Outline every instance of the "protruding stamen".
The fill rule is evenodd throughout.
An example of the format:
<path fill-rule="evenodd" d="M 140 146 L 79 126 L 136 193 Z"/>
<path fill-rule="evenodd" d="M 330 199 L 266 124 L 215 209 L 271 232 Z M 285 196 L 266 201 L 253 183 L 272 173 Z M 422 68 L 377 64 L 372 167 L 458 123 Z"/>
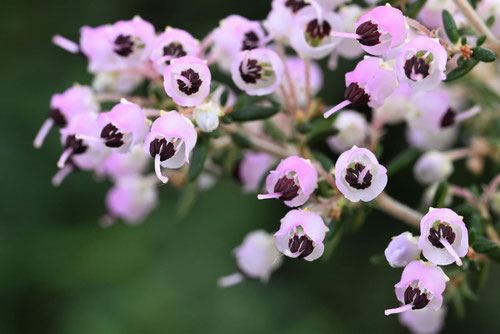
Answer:
<path fill-rule="evenodd" d="M 480 112 L 481 108 L 480 106 L 474 106 L 468 110 L 457 114 L 455 118 L 455 122 L 458 123 L 466 120 L 474 116 L 478 113 Z"/>
<path fill-rule="evenodd" d="M 155 172 L 159 180 L 163 183 L 167 183 L 168 181 L 168 177 L 163 175 L 162 175 L 161 171 L 160 158 L 161 158 L 159 154 L 158 153 L 155 157 L 154 165 L 155 169 Z"/>
<path fill-rule="evenodd" d="M 268 199 L 280 198 L 282 195 L 282 193 L 280 192 L 276 193 L 264 194 L 258 194 L 257 197 L 259 200 Z"/>
<path fill-rule="evenodd" d="M 241 273 L 237 272 L 230 275 L 222 277 L 218 279 L 217 283 L 219 287 L 224 288 L 236 285 L 244 281 L 244 277 Z"/>
<path fill-rule="evenodd" d="M 316 12 L 316 15 L 319 23 L 321 24 L 323 21 L 323 8 L 318 4 L 316 0 L 306 0 L 306 2 L 310 3 Z"/>
<path fill-rule="evenodd" d="M 330 35 L 336 37 L 352 39 L 357 39 L 361 38 L 361 36 L 355 33 L 341 32 L 333 31 L 332 30 Z"/>
<path fill-rule="evenodd" d="M 332 108 L 328 111 L 324 113 L 324 118 L 328 118 L 329 117 L 336 112 L 351 104 L 351 101 L 347 100 L 344 100 L 344 101 L 338 104 L 334 107 Z"/>
<path fill-rule="evenodd" d="M 386 316 L 393 314 L 401 313 L 411 309 L 414 306 L 411 304 L 407 304 L 400 307 L 391 309 L 389 309 L 385 310 L 384 313 Z"/>
<path fill-rule="evenodd" d="M 56 187 L 60 186 L 64 179 L 72 172 L 73 172 L 74 168 L 72 165 L 73 164 L 67 164 L 63 166 L 63 168 L 58 170 L 58 171 L 53 177 L 51 181 L 53 186 Z"/>
<path fill-rule="evenodd" d="M 63 168 L 65 166 L 66 162 L 73 152 L 73 148 L 71 147 L 70 147 L 66 149 L 65 150 L 60 157 L 57 163 L 57 165 L 59 168 Z"/>
<path fill-rule="evenodd" d="M 42 146 L 45 139 L 50 130 L 54 124 L 54 123 L 53 119 L 49 118 L 43 124 L 36 136 L 34 140 L 33 144 L 35 148 L 39 148 Z"/>
<path fill-rule="evenodd" d="M 462 260 L 461 259 L 456 252 L 449 242 L 444 238 L 441 238 L 440 241 L 441 243 L 444 247 L 450 254 L 455 260 L 456 264 L 459 266 L 463 265 L 462 264 Z"/>
<path fill-rule="evenodd" d="M 53 35 L 52 41 L 54 44 L 71 53 L 76 54 L 80 51 L 79 45 L 76 43 L 64 37 L 59 35 L 55 35 L 54 37 Z"/>

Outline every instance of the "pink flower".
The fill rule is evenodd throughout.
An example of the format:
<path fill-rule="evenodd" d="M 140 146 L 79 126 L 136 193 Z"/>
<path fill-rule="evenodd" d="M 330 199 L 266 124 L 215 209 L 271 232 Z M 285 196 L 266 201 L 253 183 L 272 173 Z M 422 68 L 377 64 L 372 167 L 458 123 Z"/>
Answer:
<path fill-rule="evenodd" d="M 201 104 L 210 92 L 211 74 L 209 69 L 205 62 L 198 58 L 190 56 L 185 56 L 171 61 L 171 64 L 165 69 L 164 76 L 164 87 L 168 96 L 172 98 L 175 103 L 185 107 L 195 106 Z"/>
<path fill-rule="evenodd" d="M 368 202 L 376 198 L 383 190 L 387 183 L 387 171 L 385 167 L 379 164 L 377 159 L 373 153 L 364 148 L 353 147 L 353 148 L 342 153 L 339 157 L 335 165 L 335 181 L 339 190 L 346 198 L 352 202 L 364 201 Z"/>
<path fill-rule="evenodd" d="M 415 310 L 409 310 L 400 314 L 399 319 L 400 323 L 408 328 L 414 334 L 436 334 L 440 332 L 444 324 L 445 317 L 446 313 L 446 307 L 441 307 L 440 309 L 436 310 L 426 307 L 426 308 Z"/>
<path fill-rule="evenodd" d="M 148 165 L 149 160 L 149 156 L 145 153 L 141 143 L 141 145 L 132 146 L 129 152 L 125 153 L 114 152 L 96 168 L 96 173 L 100 176 L 108 176 L 115 181 L 123 177 L 137 175 L 143 173 Z"/>
<path fill-rule="evenodd" d="M 360 37 L 358 40 L 365 51 L 374 55 L 383 55 L 392 49 L 399 46 L 405 41 L 407 33 L 406 23 L 403 15 L 401 11 L 395 8 L 388 6 L 379 6 L 366 13 L 360 17 L 356 24 L 356 32 Z"/>
<path fill-rule="evenodd" d="M 399 235 L 393 238 L 384 252 L 386 258 L 391 267 L 396 268 L 400 267 L 404 267 L 413 261 L 418 260 L 420 255 L 420 251 L 418 248 L 418 239 L 409 232 L 404 232 Z"/>
<path fill-rule="evenodd" d="M 405 119 L 405 115 L 409 114 L 411 109 L 415 109 L 414 108 L 411 102 L 412 95 L 414 94 L 414 90 L 409 87 L 407 83 L 400 83 L 399 87 L 396 88 L 392 94 L 385 99 L 383 105 L 374 109 L 374 118 L 378 121 L 385 124 L 395 124 L 400 122 Z"/>
<path fill-rule="evenodd" d="M 294 92 L 297 97 L 298 102 L 301 107 L 305 107 L 307 102 L 307 94 L 306 89 L 307 89 L 305 73 L 305 64 L 304 60 L 298 57 L 287 57 L 285 66 L 287 66 L 295 92 Z M 312 95 L 316 95 L 321 89 L 323 85 L 323 75 L 320 66 L 315 62 L 310 61 L 310 86 Z M 285 98 L 280 90 L 277 90 L 274 95 L 280 104 L 285 105 Z M 287 80 L 283 80 L 282 84 L 287 92 L 292 92 L 292 88 L 290 82 Z"/>
<path fill-rule="evenodd" d="M 333 127 L 337 129 L 338 133 L 334 136 L 327 138 L 327 143 L 332 150 L 338 153 L 340 153 L 356 145 L 362 145 L 366 138 L 368 133 L 368 126 L 365 117 L 361 114 L 357 112 L 349 110 L 345 110 L 334 120 Z"/>
<path fill-rule="evenodd" d="M 437 40 L 424 36 L 417 36 L 403 46 L 397 58 L 396 72 L 400 81 L 408 83 L 411 88 L 423 90 L 431 90 L 439 85 L 440 82 L 446 78 L 445 70 L 447 61 L 447 53 L 444 47 Z"/>
<path fill-rule="evenodd" d="M 165 69 L 170 63 L 172 59 L 176 59 L 185 56 L 198 56 L 200 50 L 199 41 L 186 31 L 169 27 L 167 27 L 165 31 L 156 38 L 150 57 L 152 63 L 158 73 L 163 74 Z"/>
<path fill-rule="evenodd" d="M 281 225 L 279 231 L 274 234 L 276 246 L 280 252 L 289 257 L 296 258 L 303 258 L 308 261 L 313 261 L 321 256 L 324 251 L 323 241 L 328 230 L 324 223 L 323 219 L 317 214 L 313 212 L 300 210 L 290 210 L 281 221 Z"/>
<path fill-rule="evenodd" d="M 154 27 L 150 23 L 143 20 L 137 15 L 132 20 L 126 21 L 119 21 L 112 25 L 106 25 L 93 28 L 85 26 L 81 28 L 80 48 L 82 52 L 89 60 L 89 71 L 93 73 L 100 71 L 110 71 L 121 70 L 134 67 L 141 66 L 147 61 L 152 50 L 155 37 Z"/>
<path fill-rule="evenodd" d="M 405 305 L 397 308 L 385 310 L 386 315 L 404 312 L 410 310 L 419 310 L 428 307 L 437 310 L 441 307 L 443 300 L 442 295 L 446 287 L 446 282 L 448 279 L 441 268 L 432 263 L 419 261 L 413 261 L 407 265 L 403 271 L 401 279 L 395 286 L 395 292 L 398 300 Z"/>
<path fill-rule="evenodd" d="M 111 111 L 99 114 L 97 119 L 101 127 L 100 139 L 102 139 L 106 146 L 116 150 L 122 153 L 128 152 L 132 146 L 143 142 L 148 132 L 149 128 L 146 116 L 144 112 L 139 105 L 123 100 L 122 102 L 114 106 Z"/>
<path fill-rule="evenodd" d="M 100 107 L 90 87 L 77 85 L 68 89 L 63 93 L 53 95 L 51 100 L 49 117 L 44 123 L 38 133 L 34 141 L 35 148 L 40 148 L 42 145 L 47 134 L 54 125 L 61 127 L 66 126 L 71 120 L 73 118 L 80 113 L 95 113 L 99 111 Z"/>
<path fill-rule="evenodd" d="M 150 177 L 144 177 L 137 175 L 120 178 L 112 189 L 108 193 L 106 197 L 106 203 L 109 213 L 109 218 L 113 219 L 120 218 L 130 224 L 137 224 L 143 221 L 150 212 L 156 207 L 158 200 L 158 189 L 156 185 L 156 180 Z"/>
<path fill-rule="evenodd" d="M 266 95 L 274 92 L 280 86 L 284 71 L 283 63 L 277 54 L 271 49 L 257 49 L 242 51 L 236 55 L 232 63 L 231 68 L 232 79 L 238 87 L 249 95 Z"/>
<path fill-rule="evenodd" d="M 337 111 L 349 105 L 356 106 L 367 104 L 372 107 L 377 107 L 383 105 L 385 99 L 393 93 L 399 83 L 393 70 L 389 68 L 380 58 L 374 57 L 366 57 L 358 63 L 355 69 L 351 72 L 346 73 L 345 78 L 347 88 L 344 95 L 345 100 L 323 114 L 326 119 Z"/>
<path fill-rule="evenodd" d="M 469 245 L 468 240 L 468 231 L 461 217 L 451 210 L 446 208 L 438 209 L 431 208 L 427 214 L 422 218 L 420 227 L 421 233 L 418 246 L 422 251 L 424 256 L 430 261 L 439 265 L 447 265 L 456 262 L 457 265 L 461 266 L 462 262 L 461 258 L 467 255 Z"/>
<path fill-rule="evenodd" d="M 166 113 L 154 121 L 151 129 L 144 142 L 144 148 L 145 152 L 150 154 L 155 160 L 155 172 L 159 179 L 164 183 L 168 182 L 168 178 L 162 175 L 160 166 L 173 169 L 179 168 L 189 161 L 189 155 L 196 143 L 197 139 L 197 133 L 191 121 L 175 111 L 171 111 Z"/>
<path fill-rule="evenodd" d="M 296 207 L 305 203 L 314 191 L 317 185 L 317 173 L 315 169 L 308 160 L 295 156 L 291 156 L 281 161 L 275 170 L 271 171 L 266 180 L 266 188 L 269 194 L 262 195 L 258 195 L 259 199 L 277 198 L 283 200 L 286 205 L 292 207 Z"/>
<path fill-rule="evenodd" d="M 326 12 L 319 7 L 309 6 L 300 10 L 295 16 L 293 20 L 290 38 L 290 43 L 294 50 L 303 58 L 320 59 L 328 55 L 340 43 L 341 39 L 333 35 L 333 31 L 342 31 L 342 22 L 338 14 L 331 12 Z"/>
<path fill-rule="evenodd" d="M 244 154 L 243 158 L 239 165 L 238 175 L 240 180 L 243 185 L 244 192 L 256 192 L 259 190 L 261 182 L 263 178 L 267 171 L 271 168 L 274 159 L 268 153 L 255 152 L 247 150 Z"/>
<path fill-rule="evenodd" d="M 214 59 L 222 70 L 226 72 L 230 72 L 231 63 L 236 55 L 243 50 L 250 50 L 264 46 L 266 42 L 266 38 L 265 33 L 259 21 L 251 21 L 238 15 L 231 15 L 221 21 L 219 27 L 213 31 L 210 37 L 213 43 L 208 59 Z"/>

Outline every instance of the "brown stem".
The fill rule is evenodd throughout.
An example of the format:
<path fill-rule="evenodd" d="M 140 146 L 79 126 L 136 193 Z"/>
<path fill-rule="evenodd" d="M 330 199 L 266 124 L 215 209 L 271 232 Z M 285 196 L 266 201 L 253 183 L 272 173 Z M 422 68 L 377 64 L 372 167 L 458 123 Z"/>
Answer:
<path fill-rule="evenodd" d="M 377 208 L 392 216 L 401 220 L 414 228 L 419 229 L 420 227 L 420 222 L 423 216 L 422 214 L 401 203 L 388 195 L 383 191 L 376 199 L 377 204 L 378 204 Z"/>

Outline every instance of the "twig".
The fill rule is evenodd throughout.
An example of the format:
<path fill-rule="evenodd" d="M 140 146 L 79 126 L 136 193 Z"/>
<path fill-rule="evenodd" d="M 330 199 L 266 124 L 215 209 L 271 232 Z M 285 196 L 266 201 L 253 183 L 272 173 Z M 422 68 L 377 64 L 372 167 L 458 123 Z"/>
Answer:
<path fill-rule="evenodd" d="M 306 95 L 307 99 L 306 106 L 306 110 L 309 110 L 311 104 L 312 98 L 311 78 L 310 67 L 310 61 L 309 57 L 304 59 L 305 65 L 305 70 L 306 90 Z"/>
<path fill-rule="evenodd" d="M 378 204 L 377 208 L 392 216 L 401 220 L 414 228 L 419 229 L 420 227 L 420 222 L 423 216 L 422 214 L 401 203 L 388 195 L 383 191 L 376 199 L 377 204 Z"/>

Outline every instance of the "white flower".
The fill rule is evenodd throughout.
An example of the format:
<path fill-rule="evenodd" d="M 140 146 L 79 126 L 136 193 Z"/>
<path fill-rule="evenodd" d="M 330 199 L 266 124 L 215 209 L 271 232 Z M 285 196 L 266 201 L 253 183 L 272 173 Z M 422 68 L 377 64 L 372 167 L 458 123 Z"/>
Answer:
<path fill-rule="evenodd" d="M 221 110 L 220 106 L 212 101 L 207 102 L 198 106 L 194 109 L 194 118 L 199 129 L 204 132 L 211 132 L 216 129 L 219 125 L 219 117 L 221 114 Z"/>
<path fill-rule="evenodd" d="M 420 157 L 420 158 L 416 163 L 413 170 L 416 180 L 423 185 L 427 185 L 440 182 L 447 178 L 453 171 L 453 166 L 452 161 L 447 154 L 437 151 L 429 151 Z"/>

